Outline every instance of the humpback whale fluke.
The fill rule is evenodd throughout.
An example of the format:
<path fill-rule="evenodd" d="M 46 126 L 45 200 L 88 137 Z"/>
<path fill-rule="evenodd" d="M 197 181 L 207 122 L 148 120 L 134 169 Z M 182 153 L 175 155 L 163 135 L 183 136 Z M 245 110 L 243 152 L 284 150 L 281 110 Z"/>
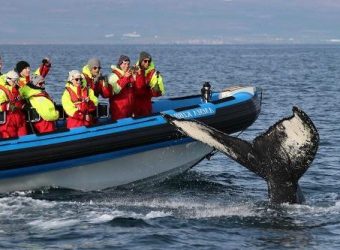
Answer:
<path fill-rule="evenodd" d="M 240 139 L 226 134 L 195 120 L 190 120 L 178 119 L 169 115 L 163 114 L 164 118 L 171 124 L 177 127 L 179 131 L 185 135 L 202 142 L 220 151 L 266 180 L 268 185 L 268 192 L 269 198 L 272 203 L 300 203 L 304 200 L 298 184 L 300 177 L 304 174 L 311 164 L 317 152 L 319 141 L 319 135 L 317 130 L 313 123 L 306 113 L 297 107 L 293 107 L 293 115 L 282 119 L 274 124 L 264 133 L 254 139 L 252 143 Z"/>

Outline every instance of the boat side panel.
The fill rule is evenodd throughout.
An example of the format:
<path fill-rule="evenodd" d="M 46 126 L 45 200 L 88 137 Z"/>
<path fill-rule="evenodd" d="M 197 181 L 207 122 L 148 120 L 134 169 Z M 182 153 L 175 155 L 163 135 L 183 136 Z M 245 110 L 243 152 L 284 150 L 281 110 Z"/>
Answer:
<path fill-rule="evenodd" d="M 190 142 L 188 143 L 150 150 L 123 157 L 115 158 L 93 163 L 82 160 L 82 164 L 74 167 L 58 169 L 52 171 L 36 173 L 32 173 L 28 175 L 6 178 L 1 180 L 0 185 L 0 193 L 18 190 L 29 190 L 49 186 L 68 188 L 87 191 L 90 190 L 98 190 L 116 186 L 125 185 L 136 181 L 157 179 L 161 179 L 174 174 L 183 172 L 196 164 L 203 158 L 213 150 L 211 148 L 199 142 Z"/>

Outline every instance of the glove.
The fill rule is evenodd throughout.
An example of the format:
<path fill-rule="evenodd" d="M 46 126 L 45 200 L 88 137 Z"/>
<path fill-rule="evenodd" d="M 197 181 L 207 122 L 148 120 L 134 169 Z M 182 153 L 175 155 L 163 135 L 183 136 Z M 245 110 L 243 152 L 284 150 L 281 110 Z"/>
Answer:
<path fill-rule="evenodd" d="M 90 114 L 86 114 L 85 117 L 85 121 L 90 122 L 91 120 L 91 115 Z"/>
<path fill-rule="evenodd" d="M 88 107 L 87 103 L 83 102 L 81 102 L 81 103 L 77 105 L 78 112 L 79 111 L 83 113 L 86 113 L 88 111 Z"/>
<path fill-rule="evenodd" d="M 41 64 L 39 69 L 40 73 L 41 76 L 45 78 L 49 72 L 49 71 L 51 67 L 51 62 L 49 58 L 45 58 L 42 60 L 42 64 Z"/>
<path fill-rule="evenodd" d="M 46 57 L 42 60 L 42 64 L 48 67 L 52 66 L 51 65 L 51 60 L 47 57 Z"/>
<path fill-rule="evenodd" d="M 73 116 L 73 118 L 80 120 L 84 120 L 84 114 L 82 112 L 78 111 L 76 111 Z"/>
<path fill-rule="evenodd" d="M 102 81 L 108 81 L 108 76 L 106 75 L 102 75 L 100 72 L 100 75 L 99 80 Z"/>

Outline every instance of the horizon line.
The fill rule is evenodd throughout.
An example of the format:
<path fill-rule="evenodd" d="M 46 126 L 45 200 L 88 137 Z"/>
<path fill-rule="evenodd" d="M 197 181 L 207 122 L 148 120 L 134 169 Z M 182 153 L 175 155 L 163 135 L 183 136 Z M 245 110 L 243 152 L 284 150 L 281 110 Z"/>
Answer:
<path fill-rule="evenodd" d="M 180 45 L 203 46 L 224 46 L 228 45 L 232 46 L 239 45 L 340 45 L 340 42 L 318 42 L 284 43 L 279 43 L 263 42 L 253 43 L 249 42 L 251 43 L 0 43 L 0 46 L 30 46 L 53 45 L 58 45 L 63 46 L 76 45 L 74 46 L 81 45 L 114 45 L 122 46 L 120 45 L 137 46 L 145 46 L 147 45 L 152 46 L 175 45 Z"/>

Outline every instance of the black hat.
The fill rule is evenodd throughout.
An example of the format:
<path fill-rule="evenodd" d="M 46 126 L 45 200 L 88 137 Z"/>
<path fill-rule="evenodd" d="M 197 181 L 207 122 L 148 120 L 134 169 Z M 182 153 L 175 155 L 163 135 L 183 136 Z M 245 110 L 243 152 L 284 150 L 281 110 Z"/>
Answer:
<path fill-rule="evenodd" d="M 152 58 L 150 54 L 144 51 L 142 51 L 139 56 L 139 63 L 140 63 L 145 59 L 150 59 L 151 62 L 152 60 Z"/>
<path fill-rule="evenodd" d="M 15 70 L 20 74 L 25 68 L 30 67 L 29 63 L 25 61 L 19 61 L 16 65 Z"/>
<path fill-rule="evenodd" d="M 121 55 L 118 61 L 117 66 L 117 67 L 121 67 L 119 66 L 125 61 L 129 61 L 130 63 L 130 58 L 129 57 L 125 55 Z"/>

